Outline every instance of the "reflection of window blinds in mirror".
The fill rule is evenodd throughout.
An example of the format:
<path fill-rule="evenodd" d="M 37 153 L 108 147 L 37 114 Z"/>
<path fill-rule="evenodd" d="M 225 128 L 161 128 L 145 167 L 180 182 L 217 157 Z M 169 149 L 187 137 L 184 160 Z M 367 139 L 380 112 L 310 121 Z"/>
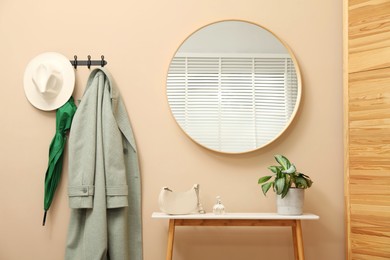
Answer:
<path fill-rule="evenodd" d="M 297 84 L 297 80 L 294 65 L 290 58 L 266 58 L 238 57 L 217 57 L 176 57 L 172 60 L 168 74 L 167 83 L 167 92 L 173 115 L 182 128 L 196 141 L 203 145 L 212 149 L 233 152 L 245 150 L 252 150 L 274 139 L 284 128 L 294 109 L 297 94 L 297 90 L 292 90 L 291 84 Z"/>

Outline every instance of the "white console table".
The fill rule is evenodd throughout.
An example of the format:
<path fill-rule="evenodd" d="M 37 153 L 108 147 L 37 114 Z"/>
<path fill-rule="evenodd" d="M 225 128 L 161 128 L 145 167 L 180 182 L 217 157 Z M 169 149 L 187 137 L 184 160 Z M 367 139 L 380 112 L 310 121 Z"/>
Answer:
<path fill-rule="evenodd" d="M 230 226 L 286 226 L 292 228 L 292 232 L 295 260 L 304 260 L 304 251 L 302 231 L 301 224 L 301 220 L 315 220 L 319 219 L 319 216 L 312 214 L 306 214 L 294 216 L 279 215 L 275 213 L 228 213 L 221 215 L 216 215 L 212 213 L 200 214 L 178 215 L 170 215 L 158 212 L 154 212 L 151 218 L 160 219 L 169 219 L 168 242 L 166 260 L 172 260 L 175 231 L 175 226 L 219 226 L 223 227 Z"/>

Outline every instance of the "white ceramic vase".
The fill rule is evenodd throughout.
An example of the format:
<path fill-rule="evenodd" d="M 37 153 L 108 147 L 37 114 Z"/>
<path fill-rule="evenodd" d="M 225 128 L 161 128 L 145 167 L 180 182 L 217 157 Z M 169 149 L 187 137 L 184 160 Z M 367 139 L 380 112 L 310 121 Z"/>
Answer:
<path fill-rule="evenodd" d="M 304 194 L 304 189 L 296 188 L 290 188 L 287 194 L 284 198 L 281 198 L 281 195 L 277 195 L 276 201 L 277 203 L 277 213 L 281 215 L 301 215 L 303 214 Z"/>

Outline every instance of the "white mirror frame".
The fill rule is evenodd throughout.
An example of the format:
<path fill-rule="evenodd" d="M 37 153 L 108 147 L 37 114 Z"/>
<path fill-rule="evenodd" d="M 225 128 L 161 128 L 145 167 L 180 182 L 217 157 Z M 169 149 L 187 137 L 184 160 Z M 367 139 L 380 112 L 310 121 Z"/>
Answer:
<path fill-rule="evenodd" d="M 271 31 L 255 23 L 250 22 L 241 20 L 223 20 L 208 24 L 200 28 L 183 40 L 179 47 L 173 56 L 170 65 L 168 69 L 166 82 L 167 92 L 167 99 L 170 110 L 173 117 L 180 128 L 189 138 L 199 145 L 205 148 L 216 152 L 230 154 L 240 154 L 255 151 L 264 147 L 270 144 L 279 138 L 287 129 L 291 124 L 296 115 L 301 101 L 302 91 L 302 86 L 301 75 L 299 67 L 296 59 L 293 53 L 287 44 L 283 41 Z M 296 75 L 297 86 L 297 90 L 295 105 L 293 110 L 289 118 L 286 122 L 283 128 L 272 138 L 260 145 L 251 149 L 248 149 L 240 151 L 226 151 L 213 148 L 203 144 L 197 140 L 192 136 L 181 126 L 176 117 L 172 109 L 171 104 L 169 100 L 168 89 L 168 85 L 169 73 L 173 59 L 177 56 L 177 52 L 185 42 L 195 34 L 205 28 L 212 25 L 217 24 L 223 22 L 239 22 L 246 23 L 257 26 L 260 29 L 262 29 L 271 34 L 275 39 L 279 41 L 286 50 L 290 57 L 294 66 Z"/>

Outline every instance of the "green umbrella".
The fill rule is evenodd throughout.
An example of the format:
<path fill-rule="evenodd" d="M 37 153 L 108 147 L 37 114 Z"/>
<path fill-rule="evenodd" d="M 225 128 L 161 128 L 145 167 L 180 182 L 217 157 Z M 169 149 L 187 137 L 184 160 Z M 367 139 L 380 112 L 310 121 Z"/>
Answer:
<path fill-rule="evenodd" d="M 55 191 L 57 187 L 60 180 L 62 170 L 64 149 L 66 141 L 66 132 L 70 129 L 72 120 L 74 115 L 76 111 L 76 106 L 74 102 L 73 97 L 69 97 L 71 98 L 62 106 L 57 110 L 56 115 L 56 132 L 54 137 L 50 145 L 49 152 L 49 159 L 48 166 L 45 177 L 44 205 L 43 227 L 45 225 L 47 212 L 49 209 L 53 199 Z"/>

